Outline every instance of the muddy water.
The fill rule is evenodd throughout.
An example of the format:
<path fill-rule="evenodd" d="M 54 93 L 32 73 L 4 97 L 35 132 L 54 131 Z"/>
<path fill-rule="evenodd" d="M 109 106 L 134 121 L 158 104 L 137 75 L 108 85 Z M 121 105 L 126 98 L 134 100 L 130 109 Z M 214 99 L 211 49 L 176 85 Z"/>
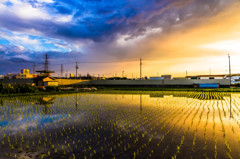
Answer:
<path fill-rule="evenodd" d="M 41 97 L 1 98 L 0 101 L 0 158 L 98 158 L 169 158 L 173 157 L 182 158 L 240 158 L 240 94 L 221 93 L 165 92 L 156 92 L 148 94 L 77 94 Z"/>

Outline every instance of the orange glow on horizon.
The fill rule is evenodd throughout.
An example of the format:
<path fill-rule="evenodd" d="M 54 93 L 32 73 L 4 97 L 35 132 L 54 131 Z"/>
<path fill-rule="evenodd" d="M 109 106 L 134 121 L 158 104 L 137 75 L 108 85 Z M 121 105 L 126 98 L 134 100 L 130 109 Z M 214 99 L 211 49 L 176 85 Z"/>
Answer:
<path fill-rule="evenodd" d="M 233 72 L 238 73 L 237 69 L 239 66 L 237 59 L 240 59 L 240 37 L 239 39 L 240 31 L 239 32 L 240 24 L 240 15 L 239 10 L 240 6 L 240 2 L 237 2 L 211 18 L 191 19 L 196 22 L 196 23 L 187 28 L 180 28 L 169 34 L 156 36 L 152 38 L 148 38 L 142 41 L 141 45 L 138 45 L 136 52 L 145 52 L 145 58 L 150 60 L 143 61 L 143 75 L 152 76 L 156 76 L 158 71 L 158 75 L 165 74 L 171 74 L 175 76 L 185 76 L 186 70 L 188 70 L 189 75 L 202 74 L 210 74 L 210 68 L 212 74 L 228 74 L 228 58 L 227 54 L 231 54 L 231 59 Z"/>
<path fill-rule="evenodd" d="M 238 61 L 240 58 L 240 15 L 239 10 L 240 6 L 240 2 L 235 2 L 235 3 L 223 9 L 222 11 L 211 17 L 207 16 L 203 18 L 192 18 L 173 27 L 174 29 L 166 33 L 160 29 L 150 30 L 148 35 L 128 41 L 124 41 L 125 34 L 119 40 L 124 53 L 120 56 L 121 49 L 117 50 L 113 46 L 112 50 L 116 52 L 116 59 L 121 57 L 123 62 L 99 64 L 80 64 L 80 71 L 84 74 L 89 73 L 96 76 L 99 74 L 108 77 L 116 75 L 120 77 L 122 76 L 122 71 L 124 71 L 124 75 L 130 78 L 139 78 L 140 74 L 139 62 L 138 58 L 142 57 L 143 61 L 142 74 L 149 77 L 166 74 L 170 74 L 176 77 L 180 77 L 185 76 L 187 71 L 188 75 L 211 74 L 228 74 L 228 54 L 231 54 L 232 73 L 240 73 L 240 65 Z M 128 61 L 124 62 L 124 59 L 136 59 L 136 61 Z M 124 46 L 128 46 L 126 50 L 124 50 Z"/>

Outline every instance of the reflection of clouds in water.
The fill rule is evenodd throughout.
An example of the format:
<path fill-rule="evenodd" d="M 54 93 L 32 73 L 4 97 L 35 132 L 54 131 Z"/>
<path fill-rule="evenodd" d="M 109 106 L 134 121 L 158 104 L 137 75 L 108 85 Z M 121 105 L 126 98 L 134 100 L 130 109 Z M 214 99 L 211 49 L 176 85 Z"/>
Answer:
<path fill-rule="evenodd" d="M 20 117 L 16 118 L 16 121 L 22 121 L 23 120 L 23 116 L 18 116 Z"/>
<path fill-rule="evenodd" d="M 35 131 L 40 129 L 42 127 L 40 126 L 46 127 L 49 129 L 53 127 L 55 127 L 55 125 L 59 126 L 63 125 L 63 122 L 66 123 L 74 121 L 79 121 L 80 118 L 83 118 L 84 113 L 76 115 L 64 114 L 46 115 L 33 115 L 33 118 L 27 117 L 27 118 L 22 116 L 22 115 L 17 118 L 13 120 L 4 121 L 0 122 L 1 128 L 0 133 L 2 134 L 4 133 L 10 135 L 14 135 L 18 133 L 20 131 L 25 131 L 27 128 L 27 131 L 31 131 L 31 130 Z M 0 136 L 1 139 L 3 137 L 1 136 Z"/>

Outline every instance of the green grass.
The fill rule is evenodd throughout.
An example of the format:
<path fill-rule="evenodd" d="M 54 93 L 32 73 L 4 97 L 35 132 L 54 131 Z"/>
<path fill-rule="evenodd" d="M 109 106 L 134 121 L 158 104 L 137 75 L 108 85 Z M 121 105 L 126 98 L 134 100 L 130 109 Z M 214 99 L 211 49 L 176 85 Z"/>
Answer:
<path fill-rule="evenodd" d="M 100 87 L 99 86 L 98 91 L 183 91 L 200 92 L 240 92 L 240 88 L 237 87 L 233 88 L 167 88 L 151 87 Z"/>
<path fill-rule="evenodd" d="M 179 91 L 198 92 L 240 92 L 240 88 L 237 87 L 233 88 L 211 88 L 213 89 L 207 88 L 166 88 L 148 87 L 98 87 L 98 90 L 96 91 L 78 91 L 78 93 L 84 93 L 103 94 L 147 94 L 154 93 L 162 91 Z M 0 92 L 0 97 L 9 97 L 16 96 L 43 95 L 49 95 L 66 94 L 77 93 L 74 91 L 60 91 L 62 92 L 54 91 L 39 91 L 41 92 L 33 93 L 27 93 L 9 94 L 1 94 Z"/>

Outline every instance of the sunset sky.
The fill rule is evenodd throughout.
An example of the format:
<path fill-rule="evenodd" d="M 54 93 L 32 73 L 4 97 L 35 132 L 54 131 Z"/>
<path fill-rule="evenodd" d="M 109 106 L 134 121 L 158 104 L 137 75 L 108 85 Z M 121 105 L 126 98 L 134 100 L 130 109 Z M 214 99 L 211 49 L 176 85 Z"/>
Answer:
<path fill-rule="evenodd" d="M 54 76 L 58 76 L 60 72 L 60 64 L 64 64 L 64 72 L 75 73 L 75 62 L 79 61 L 79 68 L 78 72 L 83 75 L 88 73 L 96 75 L 112 76 L 116 74 L 121 77 L 123 69 L 126 76 L 131 77 L 139 77 L 139 58 L 143 58 L 143 76 L 155 76 L 165 74 L 170 74 L 174 76 L 185 76 L 187 70 L 188 75 L 207 74 L 228 74 L 228 54 L 231 54 L 232 73 L 240 73 L 240 0 L 0 0 L 0 74 L 13 73 L 19 73 L 21 69 L 26 68 L 32 70 L 33 63 L 37 64 L 37 70 L 43 69 L 44 54 L 49 53 L 50 69 L 56 72 Z"/>

